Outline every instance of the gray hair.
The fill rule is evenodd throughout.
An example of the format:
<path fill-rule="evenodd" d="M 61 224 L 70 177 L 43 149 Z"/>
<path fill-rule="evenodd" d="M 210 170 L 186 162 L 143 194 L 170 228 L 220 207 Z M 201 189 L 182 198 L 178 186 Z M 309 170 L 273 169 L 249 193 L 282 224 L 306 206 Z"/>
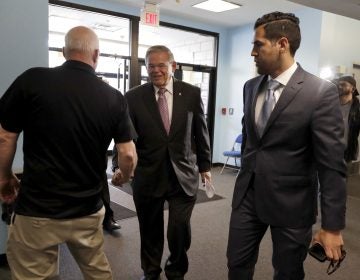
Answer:
<path fill-rule="evenodd" d="M 169 62 L 174 62 L 174 56 L 170 49 L 163 45 L 155 45 L 150 47 L 149 47 L 146 52 L 145 59 L 145 64 L 147 64 L 148 58 L 152 52 L 153 53 L 165 52 L 167 53 L 169 58 Z"/>

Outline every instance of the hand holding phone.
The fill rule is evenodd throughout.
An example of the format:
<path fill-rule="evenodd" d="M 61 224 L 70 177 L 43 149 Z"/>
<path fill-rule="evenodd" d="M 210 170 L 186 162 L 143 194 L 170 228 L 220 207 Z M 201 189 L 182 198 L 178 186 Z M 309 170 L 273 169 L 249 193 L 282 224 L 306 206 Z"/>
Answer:
<path fill-rule="evenodd" d="M 327 257 L 324 249 L 320 243 L 314 243 L 309 249 L 308 251 L 310 255 L 316 259 L 321 262 L 323 262 L 327 260 Z"/>
<path fill-rule="evenodd" d="M 308 251 L 310 255 L 316 259 L 321 262 L 324 262 L 329 259 L 327 257 L 324 249 L 320 243 L 314 243 L 309 249 Z M 335 272 L 340 266 L 340 265 L 345 258 L 346 256 L 346 251 L 343 249 L 341 249 L 341 255 L 340 259 L 336 261 L 332 260 L 329 260 L 330 262 L 326 272 L 329 275 Z"/>

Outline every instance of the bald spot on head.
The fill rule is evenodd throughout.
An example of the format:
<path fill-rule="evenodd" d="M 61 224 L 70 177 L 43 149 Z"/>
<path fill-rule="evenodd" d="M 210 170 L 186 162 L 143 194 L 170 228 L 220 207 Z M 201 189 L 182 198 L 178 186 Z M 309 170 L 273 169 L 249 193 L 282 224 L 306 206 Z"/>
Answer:
<path fill-rule="evenodd" d="M 66 60 L 77 60 L 88 64 L 95 69 L 97 65 L 98 56 L 99 52 L 99 40 L 97 36 L 94 31 L 89 28 L 82 26 L 78 26 L 69 30 L 65 36 L 65 46 L 63 49 L 63 53 Z"/>

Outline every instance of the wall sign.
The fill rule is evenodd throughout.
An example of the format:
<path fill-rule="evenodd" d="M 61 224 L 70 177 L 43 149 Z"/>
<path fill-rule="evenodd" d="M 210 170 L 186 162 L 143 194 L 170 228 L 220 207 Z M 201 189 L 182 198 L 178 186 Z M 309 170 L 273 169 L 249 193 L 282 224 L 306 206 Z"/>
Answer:
<path fill-rule="evenodd" d="M 142 24 L 151 26 L 158 27 L 159 25 L 159 8 L 157 4 L 145 3 L 144 8 L 141 9 L 141 12 L 140 21 Z"/>

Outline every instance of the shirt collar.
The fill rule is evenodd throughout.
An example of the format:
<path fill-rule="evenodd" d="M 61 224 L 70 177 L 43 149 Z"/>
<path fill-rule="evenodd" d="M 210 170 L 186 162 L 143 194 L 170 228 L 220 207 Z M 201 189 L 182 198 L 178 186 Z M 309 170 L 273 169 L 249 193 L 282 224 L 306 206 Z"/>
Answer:
<path fill-rule="evenodd" d="M 63 66 L 71 68 L 77 68 L 81 70 L 89 72 L 95 74 L 95 69 L 90 65 L 80 61 L 74 60 L 68 60 L 63 63 Z"/>
<path fill-rule="evenodd" d="M 171 94 L 173 94 L 173 78 L 171 78 L 171 80 L 166 84 L 165 88 L 167 91 L 168 92 Z M 160 88 L 154 85 L 155 93 L 157 93 L 159 89 Z"/>
<path fill-rule="evenodd" d="M 278 81 L 281 85 L 286 86 L 288 82 L 296 70 L 298 66 L 296 62 L 294 62 L 293 65 L 286 70 L 274 79 L 274 80 Z M 269 77 L 269 81 L 271 79 L 270 75 Z"/>

